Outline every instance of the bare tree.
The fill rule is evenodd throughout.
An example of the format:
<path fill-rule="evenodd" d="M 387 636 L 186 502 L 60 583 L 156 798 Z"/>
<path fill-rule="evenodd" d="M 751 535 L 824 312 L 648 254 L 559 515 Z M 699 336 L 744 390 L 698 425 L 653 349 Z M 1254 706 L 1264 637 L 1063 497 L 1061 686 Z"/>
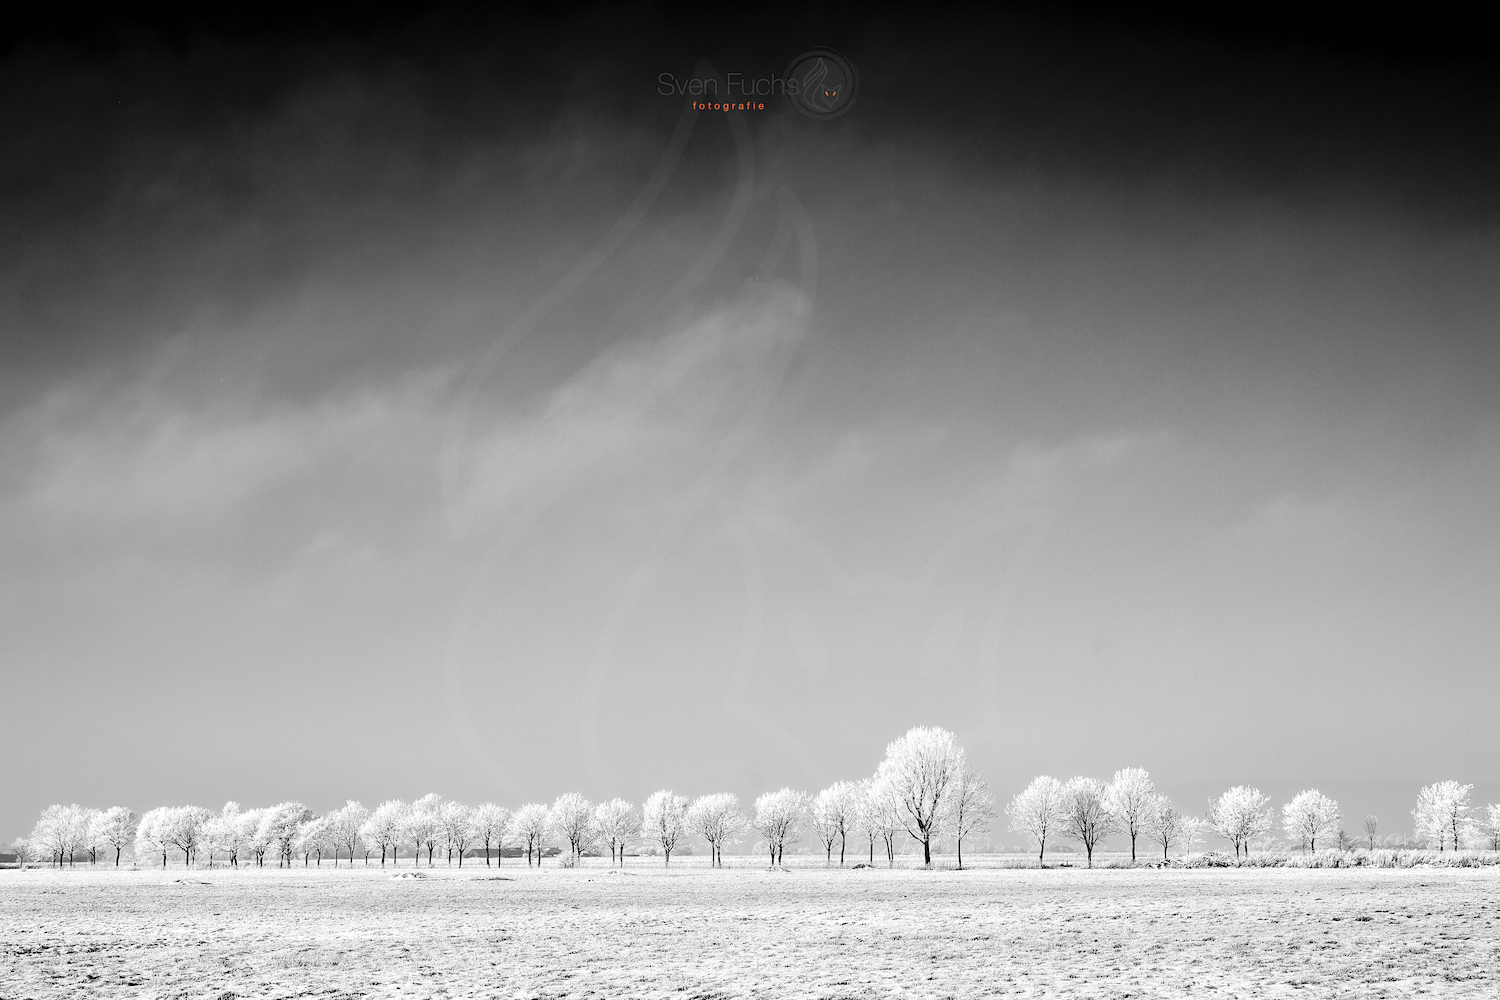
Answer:
<path fill-rule="evenodd" d="M 570 856 L 576 864 L 581 859 L 583 851 L 592 845 L 594 837 L 594 806 L 579 793 L 564 793 L 554 801 L 549 814 L 549 826 L 567 844 Z"/>
<path fill-rule="evenodd" d="M 962 843 L 965 837 L 988 828 L 989 823 L 995 815 L 995 805 L 985 780 L 977 768 L 966 765 L 960 772 L 954 783 L 945 808 L 947 815 L 943 824 L 956 838 L 958 869 L 962 869 Z"/>
<path fill-rule="evenodd" d="M 1064 785 L 1063 830 L 1066 835 L 1077 841 L 1086 849 L 1087 867 L 1092 868 L 1092 850 L 1115 829 L 1115 819 L 1105 800 L 1107 785 L 1098 779 L 1076 776 Z"/>
<path fill-rule="evenodd" d="M 508 810 L 493 803 L 485 803 L 473 809 L 472 828 L 474 839 L 484 845 L 486 865 L 490 866 L 490 849 L 493 844 L 497 857 L 496 864 L 499 864 L 509 817 Z"/>
<path fill-rule="evenodd" d="M 643 806 L 642 817 L 644 835 L 662 847 L 665 865 L 669 865 L 671 854 L 679 840 L 687 830 L 687 799 L 668 790 L 661 790 L 648 797 Z"/>
<path fill-rule="evenodd" d="M 923 844 L 924 864 L 931 864 L 931 841 L 937 834 L 949 788 L 965 764 L 964 754 L 952 733 L 937 727 L 915 727 L 888 745 L 885 756 L 877 771 L 877 780 L 883 784 L 898 806 L 898 811 L 909 834 Z"/>
<path fill-rule="evenodd" d="M 1315 851 L 1317 839 L 1321 836 L 1330 835 L 1338 829 L 1341 816 L 1336 802 L 1315 789 L 1308 789 L 1299 793 L 1283 806 L 1283 828 L 1288 837 Z"/>
<path fill-rule="evenodd" d="M 1364 817 L 1363 829 L 1368 841 L 1368 847 L 1372 852 L 1375 848 L 1378 827 L 1378 816 L 1371 814 Z"/>
<path fill-rule="evenodd" d="M 784 847 L 807 811 L 808 797 L 803 793 L 784 788 L 777 791 L 763 794 L 756 799 L 752 826 L 765 838 L 773 867 L 781 863 Z"/>
<path fill-rule="evenodd" d="M 737 797 L 731 793 L 713 793 L 694 800 L 687 810 L 687 822 L 692 831 L 707 841 L 710 847 L 711 867 L 722 867 L 722 848 L 746 827 L 746 818 L 740 810 Z"/>
<path fill-rule="evenodd" d="M 1155 792 L 1154 784 L 1144 769 L 1131 767 L 1117 770 L 1106 791 L 1106 804 L 1115 819 L 1115 824 L 1120 831 L 1128 835 L 1131 846 L 1131 859 L 1136 861 L 1136 840 L 1143 827 L 1146 808 Z"/>
<path fill-rule="evenodd" d="M 625 851 L 630 842 L 640 835 L 642 827 L 641 816 L 630 803 L 618 797 L 599 804 L 596 808 L 594 817 L 600 840 L 610 845 L 613 863 L 617 853 L 620 866 L 624 866 Z"/>
<path fill-rule="evenodd" d="M 99 820 L 101 842 L 115 850 L 115 866 L 119 867 L 123 849 L 134 841 L 139 818 L 132 810 L 123 806 L 115 806 L 103 811 Z"/>
<path fill-rule="evenodd" d="M 1064 785 L 1055 778 L 1043 775 L 1036 778 L 1004 808 L 1010 819 L 1009 830 L 1028 836 L 1037 844 L 1039 861 L 1043 861 L 1047 837 L 1063 827 L 1065 798 Z"/>
<path fill-rule="evenodd" d="M 1417 836 L 1421 839 L 1437 839 L 1440 853 L 1448 843 L 1457 851 L 1473 826 L 1472 809 L 1469 798 L 1473 786 L 1449 780 L 1425 786 L 1419 791 L 1417 807 L 1412 812 Z"/>
<path fill-rule="evenodd" d="M 1160 844 L 1163 850 L 1163 861 L 1167 860 L 1170 847 L 1189 847 L 1196 839 L 1199 821 L 1179 811 L 1167 796 L 1154 793 L 1145 804 L 1142 815 L 1142 829 L 1155 843 Z"/>
<path fill-rule="evenodd" d="M 510 839 L 517 841 L 524 845 L 529 867 L 535 852 L 537 865 L 540 866 L 542 853 L 548 833 L 550 811 L 546 805 L 539 803 L 530 803 L 523 806 L 515 811 L 510 820 Z"/>
<path fill-rule="evenodd" d="M 331 837 L 335 845 L 335 867 L 338 862 L 338 848 L 347 851 L 352 868 L 362 829 L 369 816 L 369 811 L 358 802 L 353 800 L 346 800 L 345 805 L 328 814 Z"/>
<path fill-rule="evenodd" d="M 387 800 L 379 805 L 366 820 L 361 829 L 361 836 L 367 844 L 372 843 L 379 845 L 381 853 L 381 864 L 384 868 L 388 849 L 393 865 L 396 863 L 398 846 L 405 838 L 405 820 L 409 807 L 402 800 Z"/>

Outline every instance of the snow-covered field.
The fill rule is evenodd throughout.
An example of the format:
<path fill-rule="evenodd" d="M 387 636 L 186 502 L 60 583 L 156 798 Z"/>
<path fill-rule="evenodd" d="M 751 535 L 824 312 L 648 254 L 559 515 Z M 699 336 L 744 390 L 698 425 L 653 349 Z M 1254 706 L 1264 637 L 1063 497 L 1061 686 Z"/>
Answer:
<path fill-rule="evenodd" d="M 797 870 L 662 868 L 642 858 L 627 875 L 591 868 L 434 869 L 424 878 L 392 878 L 390 870 L 0 871 L 0 997 L 280 997 L 313 996 L 657 997 L 1309 997 L 1500 996 L 1500 873 L 1494 869 L 1334 870 Z"/>

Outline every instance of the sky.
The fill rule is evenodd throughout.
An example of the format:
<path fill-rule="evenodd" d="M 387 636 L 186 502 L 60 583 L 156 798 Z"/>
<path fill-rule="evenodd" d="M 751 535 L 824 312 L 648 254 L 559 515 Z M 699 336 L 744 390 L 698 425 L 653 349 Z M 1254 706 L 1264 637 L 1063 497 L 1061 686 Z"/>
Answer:
<path fill-rule="evenodd" d="M 1500 149 L 1495 62 L 1450 28 L 1261 19 L 1237 24 L 1010 10 L 971 20 L 855 22 L 834 10 L 745 24 L 695 23 L 646 7 L 519 23 L 450 9 L 350 24 L 241 19 L 101 22 L 85 32 L 41 18 L 9 29 L 0 61 L 0 690 L 0 841 L 25 834 L 42 806 L 304 802 L 316 809 L 426 794 L 515 805 L 576 790 L 592 798 L 819 787 L 872 773 L 887 743 L 915 724 L 951 728 L 1003 800 L 1031 779 L 1144 767 L 1192 813 L 1230 784 L 1257 784 L 1279 803 L 1306 786 L 1339 798 L 1350 833 L 1372 812 L 1388 833 L 1408 832 L 1417 787 L 1450 777 L 1475 784 L 1476 803 L 1500 800 L 1500 615 Z M 805 120 L 777 97 L 755 112 L 695 112 L 658 91 L 659 74 L 770 76 L 818 45 L 838 48 L 861 74 L 856 103 L 833 121 Z"/>

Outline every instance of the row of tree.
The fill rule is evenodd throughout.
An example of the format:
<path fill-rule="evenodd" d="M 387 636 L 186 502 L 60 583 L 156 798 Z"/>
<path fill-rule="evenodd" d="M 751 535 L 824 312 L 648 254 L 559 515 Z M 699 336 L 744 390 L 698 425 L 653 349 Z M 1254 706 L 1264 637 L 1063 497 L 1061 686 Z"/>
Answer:
<path fill-rule="evenodd" d="M 1269 797 L 1252 787 L 1235 786 L 1210 802 L 1203 818 L 1187 815 L 1156 790 L 1147 772 L 1137 767 L 1119 770 L 1109 783 L 1083 776 L 1064 782 L 1048 776 L 1038 777 L 1006 807 L 1011 829 L 1032 838 L 1040 857 L 1050 836 L 1060 835 L 1082 845 L 1091 868 L 1093 849 L 1114 833 L 1128 835 L 1133 861 L 1141 836 L 1161 847 L 1164 859 L 1172 847 L 1188 848 L 1207 830 L 1229 842 L 1238 858 L 1275 828 L 1276 815 Z M 1439 851 L 1470 845 L 1500 850 L 1500 804 L 1492 804 L 1479 814 L 1469 799 L 1474 786 L 1445 781 L 1421 788 L 1413 817 L 1418 841 L 1437 844 Z M 1354 845 L 1341 826 L 1342 817 L 1337 802 L 1316 789 L 1306 789 L 1281 806 L 1281 828 L 1290 841 L 1315 851 L 1319 840 L 1336 839 L 1341 849 Z M 1375 848 L 1379 819 L 1366 815 L 1363 829 L 1369 848 Z"/>
<path fill-rule="evenodd" d="M 949 731 L 918 727 L 891 743 L 873 777 L 839 782 L 811 796 L 788 788 L 760 795 L 747 815 L 732 793 L 714 793 L 692 800 L 665 789 L 650 795 L 639 808 L 619 798 L 595 804 L 576 793 L 561 794 L 552 804 L 530 803 L 513 810 L 491 803 L 472 807 L 431 794 L 410 803 L 389 800 L 370 811 L 354 800 L 321 816 L 296 801 L 248 810 L 231 801 L 218 813 L 197 806 L 161 807 L 139 816 L 123 806 L 103 810 L 57 805 L 45 809 L 30 838 L 17 842 L 17 851 L 61 865 L 83 854 L 92 863 L 133 846 L 138 860 L 179 854 L 189 866 L 197 862 L 286 866 L 371 858 L 378 853 L 382 867 L 409 847 L 414 864 L 457 857 L 460 867 L 468 851 L 482 849 L 487 865 L 509 847 L 525 854 L 528 865 L 539 864 L 550 846 L 564 852 L 563 865 L 573 865 L 587 852 L 608 848 L 612 863 L 623 865 L 627 849 L 641 841 L 659 848 L 666 864 L 690 835 L 708 844 L 711 865 L 722 865 L 723 850 L 754 829 L 773 866 L 781 864 L 784 848 L 807 831 L 815 837 L 831 866 L 835 846 L 842 866 L 851 844 L 873 864 L 878 844 L 890 865 L 904 840 L 920 843 L 925 864 L 941 837 L 955 840 L 960 868 L 964 840 L 987 830 L 997 811 L 985 781 Z M 1146 770 L 1126 767 L 1111 779 L 1037 777 L 1004 808 L 1012 830 L 1030 838 L 1042 858 L 1049 840 L 1061 837 L 1082 845 L 1091 868 L 1094 850 L 1110 835 L 1128 835 L 1133 860 L 1141 838 L 1168 851 L 1188 848 L 1208 829 L 1245 853 L 1272 829 L 1275 817 L 1269 798 L 1256 789 L 1236 785 L 1213 801 L 1202 818 L 1187 815 L 1157 791 Z M 1473 786 L 1448 781 L 1424 787 L 1413 812 L 1419 837 L 1456 849 L 1482 832 L 1490 846 L 1500 851 L 1500 805 L 1478 817 L 1468 799 Z M 1318 840 L 1342 834 L 1338 803 L 1312 788 L 1297 795 L 1281 809 L 1282 828 L 1291 840 L 1315 850 Z M 1366 817 L 1365 833 L 1374 847 L 1376 817 Z"/>

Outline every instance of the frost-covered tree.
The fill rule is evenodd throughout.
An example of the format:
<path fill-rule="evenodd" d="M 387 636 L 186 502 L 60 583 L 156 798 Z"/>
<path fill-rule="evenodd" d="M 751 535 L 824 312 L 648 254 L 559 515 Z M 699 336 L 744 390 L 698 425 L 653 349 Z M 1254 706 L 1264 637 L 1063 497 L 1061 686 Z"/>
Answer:
<path fill-rule="evenodd" d="M 549 811 L 549 827 L 568 849 L 569 856 L 576 863 L 582 856 L 582 852 L 592 846 L 594 835 L 594 806 L 579 793 L 571 792 L 558 795 Z"/>
<path fill-rule="evenodd" d="M 30 839 L 37 853 L 52 860 L 60 868 L 65 862 L 72 866 L 74 853 L 82 848 L 83 841 L 87 840 L 88 811 L 79 805 L 67 805 L 55 804 L 45 808 L 34 827 Z"/>
<path fill-rule="evenodd" d="M 1486 845 L 1491 851 L 1500 851 L 1500 804 L 1489 804 L 1486 809 L 1482 822 L 1482 830 Z"/>
<path fill-rule="evenodd" d="M 503 846 L 506 829 L 510 814 L 508 810 L 490 801 L 474 808 L 472 816 L 472 833 L 474 842 L 484 844 L 486 866 L 490 865 L 490 852 L 492 845 L 496 852 L 498 865 Z"/>
<path fill-rule="evenodd" d="M 1140 768 L 1131 767 L 1117 770 L 1107 789 L 1106 804 L 1114 818 L 1116 828 L 1130 838 L 1132 861 L 1136 860 L 1136 841 L 1144 826 L 1145 811 L 1155 792 L 1154 784 L 1146 771 Z"/>
<path fill-rule="evenodd" d="M 642 823 L 643 835 L 662 848 L 664 856 L 664 865 L 669 865 L 671 855 L 677 843 L 687 833 L 687 798 L 667 790 L 659 790 L 648 797 L 642 807 Z"/>
<path fill-rule="evenodd" d="M 331 812 L 327 816 L 331 841 L 334 846 L 334 862 L 337 867 L 339 849 L 347 852 L 352 867 L 363 827 L 369 816 L 369 811 L 356 800 L 346 800 L 345 805 Z"/>
<path fill-rule="evenodd" d="M 937 727 L 915 727 L 888 745 L 885 756 L 877 770 L 877 780 L 883 784 L 897 806 L 907 832 L 923 845 L 924 864 L 931 864 L 931 842 L 939 833 L 939 826 L 950 787 L 965 765 L 964 753 L 952 733 Z"/>
<path fill-rule="evenodd" d="M 873 866 L 874 849 L 876 841 L 881 837 L 880 804 L 876 799 L 873 779 L 865 778 L 859 780 L 855 785 L 853 795 L 853 811 L 851 826 L 858 836 L 868 844 L 868 863 Z"/>
<path fill-rule="evenodd" d="M 196 806 L 175 807 L 167 811 L 165 837 L 168 843 L 183 853 L 185 866 L 190 868 L 193 864 L 196 853 L 205 836 L 207 825 L 214 815 L 208 809 Z"/>
<path fill-rule="evenodd" d="M 270 826 L 265 821 L 268 810 L 264 808 L 255 808 L 238 813 L 234 818 L 240 842 L 245 850 L 255 858 L 255 867 L 263 867 L 265 857 L 272 845 L 272 832 Z"/>
<path fill-rule="evenodd" d="M 786 843 L 794 834 L 806 813 L 808 806 L 807 794 L 784 787 L 780 790 L 763 794 L 756 799 L 752 825 L 766 841 L 772 866 L 780 865 Z"/>
<path fill-rule="evenodd" d="M 1062 830 L 1064 835 L 1079 842 L 1086 851 L 1087 867 L 1092 868 L 1092 850 L 1115 830 L 1115 818 L 1106 801 L 1107 787 L 1102 780 L 1086 777 L 1076 777 L 1065 783 Z"/>
<path fill-rule="evenodd" d="M 1417 838 L 1424 840 L 1436 840 L 1441 853 L 1447 844 L 1458 850 L 1472 829 L 1473 823 L 1470 795 L 1473 786 L 1449 780 L 1426 786 L 1419 791 L 1417 806 L 1412 812 Z"/>
<path fill-rule="evenodd" d="M 291 867 L 298 835 L 302 825 L 312 818 L 311 810 L 298 801 L 287 801 L 267 808 L 260 815 L 260 832 L 256 839 L 264 839 L 276 853 L 279 867 Z"/>
<path fill-rule="evenodd" d="M 810 830 L 825 849 L 825 867 L 831 867 L 832 846 L 846 833 L 848 816 L 843 794 L 842 782 L 821 791 L 812 797 L 807 812 L 807 820 Z"/>
<path fill-rule="evenodd" d="M 33 842 L 28 837 L 18 837 L 12 843 L 9 850 L 16 857 L 18 866 L 22 868 L 43 856 L 37 851 Z"/>
<path fill-rule="evenodd" d="M 1235 786 L 1210 803 L 1206 818 L 1207 824 L 1215 833 L 1232 844 L 1238 858 L 1242 845 L 1248 858 L 1252 840 L 1263 835 L 1272 828 L 1273 817 L 1270 800 L 1257 789 L 1246 786 Z"/>
<path fill-rule="evenodd" d="M 405 818 L 405 827 L 406 839 L 414 843 L 418 860 L 425 848 L 429 867 L 433 866 L 433 856 L 441 840 L 442 830 L 439 812 L 442 800 L 436 793 L 430 793 L 413 802 Z"/>
<path fill-rule="evenodd" d="M 1299 793 L 1283 806 L 1283 829 L 1288 838 L 1314 850 L 1318 838 L 1332 835 L 1338 830 L 1341 817 L 1337 802 L 1315 789 L 1308 789 Z"/>
<path fill-rule="evenodd" d="M 710 847 L 711 867 L 722 867 L 722 847 L 732 840 L 745 828 L 747 820 L 739 808 L 737 796 L 731 793 L 714 793 L 702 796 L 692 802 L 687 811 L 687 823 L 691 830 L 706 841 Z"/>
<path fill-rule="evenodd" d="M 529 867 L 532 863 L 533 852 L 536 856 L 536 864 L 540 866 L 542 852 L 548 835 L 550 810 L 544 803 L 530 803 L 518 808 L 510 818 L 509 839 L 521 843 L 525 849 Z"/>
<path fill-rule="evenodd" d="M 405 840 L 405 818 L 409 808 L 402 800 L 387 800 L 379 805 L 370 815 L 362 826 L 360 834 L 365 843 L 378 845 L 381 852 L 381 867 L 385 866 L 388 851 L 392 864 L 396 863 L 398 846 Z"/>
<path fill-rule="evenodd" d="M 454 851 L 458 853 L 460 867 L 462 867 L 463 855 L 472 840 L 472 811 L 466 806 L 455 801 L 440 803 L 437 809 L 439 835 L 443 846 L 447 853 L 448 866 L 452 865 Z"/>
<path fill-rule="evenodd" d="M 1378 816 L 1371 814 L 1365 817 L 1363 823 L 1363 829 L 1368 842 L 1368 850 L 1374 851 L 1378 829 Z"/>
<path fill-rule="evenodd" d="M 962 869 L 962 841 L 972 834 L 986 830 L 995 813 L 995 804 L 983 775 L 973 765 L 965 765 L 951 787 L 951 792 L 948 797 L 942 826 L 954 836 L 956 841 L 958 868 Z"/>
<path fill-rule="evenodd" d="M 239 803 L 232 801 L 226 803 L 220 813 L 212 816 L 204 826 L 202 849 L 208 853 L 208 866 L 213 867 L 215 857 L 219 854 L 223 854 L 228 864 L 236 868 L 238 864 L 239 853 L 242 848 L 240 825 L 238 821 L 240 810 Z"/>
<path fill-rule="evenodd" d="M 79 820 L 77 849 L 87 854 L 90 866 L 96 866 L 99 852 L 104 846 L 102 834 L 102 810 L 90 808 L 82 808 Z"/>
<path fill-rule="evenodd" d="M 897 840 L 907 832 L 902 815 L 901 807 L 890 787 L 877 776 L 870 781 L 867 805 L 872 811 L 872 822 L 876 825 L 884 846 L 888 861 L 888 867 L 893 867 Z"/>
<path fill-rule="evenodd" d="M 103 844 L 113 849 L 115 853 L 115 866 L 119 867 L 123 850 L 134 841 L 139 818 L 132 810 L 123 806 L 115 806 L 104 810 L 99 817 L 99 835 Z"/>
<path fill-rule="evenodd" d="M 615 798 L 597 805 L 594 818 L 600 841 L 610 845 L 613 863 L 617 852 L 620 866 L 624 867 L 624 859 L 627 846 L 640 835 L 642 827 L 641 817 L 632 804 L 620 798 Z"/>
<path fill-rule="evenodd" d="M 1047 838 L 1061 829 L 1064 822 L 1065 791 L 1063 783 L 1052 777 L 1043 775 L 1036 778 L 1006 806 L 1004 811 L 1010 819 L 1009 830 L 1026 836 L 1038 846 L 1039 860 L 1043 860 Z"/>
<path fill-rule="evenodd" d="M 169 838 L 169 819 L 170 807 L 159 807 L 148 811 L 142 816 L 137 827 L 135 846 L 135 854 L 138 859 L 155 856 L 160 853 L 163 868 L 167 868 L 168 854 L 171 846 Z"/>
<path fill-rule="evenodd" d="M 1164 861 L 1168 859 L 1170 849 L 1174 847 L 1188 848 L 1196 840 L 1199 822 L 1196 818 L 1186 815 L 1176 808 L 1169 797 L 1154 793 L 1146 802 L 1142 811 L 1142 832 L 1162 847 Z"/>
<path fill-rule="evenodd" d="M 300 824 L 294 840 L 293 850 L 304 858 L 304 867 L 307 867 L 311 858 L 316 857 L 317 866 L 321 868 L 321 859 L 325 853 L 331 853 L 336 849 L 330 822 L 326 816 L 314 816 Z"/>

